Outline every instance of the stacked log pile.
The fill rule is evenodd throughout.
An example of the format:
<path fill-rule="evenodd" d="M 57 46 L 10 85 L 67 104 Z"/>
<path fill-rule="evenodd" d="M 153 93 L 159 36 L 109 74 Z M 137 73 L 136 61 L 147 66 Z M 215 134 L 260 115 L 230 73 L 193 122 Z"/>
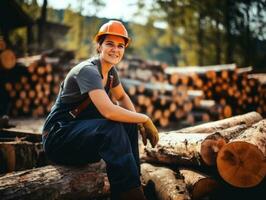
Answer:
<path fill-rule="evenodd" d="M 47 114 L 50 110 L 58 93 L 61 82 L 65 75 L 68 70 L 67 68 L 58 67 L 58 61 L 55 62 L 48 58 L 44 56 L 34 56 L 29 58 L 18 59 L 18 61 L 12 69 L 5 70 L 7 69 L 0 68 L 0 78 L 1 82 L 0 87 L 1 100 L 2 104 L 0 111 L 2 113 L 10 115 L 12 117 L 25 116 L 38 117 L 42 117 Z"/>
<path fill-rule="evenodd" d="M 265 82 L 261 81 L 261 77 L 266 75 L 254 76 L 248 73 L 252 72 L 252 67 L 244 68 L 237 68 L 235 64 L 221 65 L 202 67 L 168 67 L 164 64 L 156 62 L 146 61 L 134 58 L 128 58 L 118 65 L 119 72 L 124 79 L 122 82 L 136 106 L 138 111 L 145 112 L 156 122 L 158 126 L 164 127 L 168 127 L 181 120 L 186 123 L 182 125 L 192 125 L 199 122 L 204 122 L 213 121 L 230 117 L 234 115 L 241 114 L 255 110 L 264 116 L 266 112 L 266 91 Z"/>
<path fill-rule="evenodd" d="M 195 199 L 249 199 L 251 198 L 258 199 L 259 195 L 265 195 L 266 157 L 265 143 L 266 139 L 266 121 L 258 112 L 251 112 L 246 114 L 224 119 L 174 131 L 160 133 L 160 139 L 158 145 L 154 148 L 147 146 L 141 146 L 144 150 L 141 154 L 141 166 L 142 182 L 144 186 L 144 190 L 148 200 L 159 199 L 157 200 L 178 199 L 184 200 Z M 48 161 L 45 166 L 32 169 L 25 165 L 24 171 L 14 171 L 0 176 L 0 193 L 1 199 L 38 199 L 42 196 L 42 199 L 107 199 L 110 194 L 110 188 L 105 169 L 105 164 L 102 162 L 79 167 L 67 167 L 52 165 Z M 16 149 L 8 152 L 18 152 L 12 156 L 9 163 L 21 154 L 29 154 L 18 146 L 14 147 L 13 143 L 2 142 L 0 146 L 0 150 L 8 153 L 7 149 Z M 21 138 L 29 135 L 37 141 L 39 136 L 28 133 L 14 132 L 7 133 L 10 135 L 16 135 Z M 0 165 L 4 162 L 0 160 Z M 12 170 L 17 170 L 14 166 Z"/>
<path fill-rule="evenodd" d="M 205 95 L 206 99 L 210 99 L 227 108 L 223 111 L 224 116 L 220 116 L 220 118 L 229 117 L 233 115 L 241 114 L 255 110 L 263 115 L 266 112 L 265 101 L 266 103 L 265 82 L 261 81 L 262 77 L 266 75 L 261 74 L 260 78 L 251 74 L 252 69 L 251 67 L 243 68 L 238 68 L 233 64 L 231 65 L 214 66 L 204 67 L 193 67 L 189 69 L 185 67 L 173 68 L 167 68 L 166 73 L 170 76 L 170 80 L 174 83 L 179 81 L 178 80 L 184 77 L 188 79 L 188 88 L 199 89 L 203 90 Z"/>
<path fill-rule="evenodd" d="M 122 77 L 122 83 L 136 107 L 136 110 L 148 114 L 153 120 L 157 126 L 165 128 L 175 126 L 177 121 L 182 121 L 181 127 L 193 124 L 199 121 L 206 122 L 217 118 L 218 114 L 214 112 L 200 112 L 203 110 L 216 110 L 214 102 L 204 100 L 204 93 L 200 90 L 193 90 L 195 89 L 188 90 L 188 87 L 184 83 L 178 86 L 170 84 L 164 71 L 167 65 L 158 62 L 146 61 L 146 62 L 140 59 L 131 59 L 129 60 L 125 60 L 118 65 L 119 72 Z"/>
<path fill-rule="evenodd" d="M 200 101 L 203 99 L 203 93 L 200 91 L 187 91 L 184 89 L 178 90 L 170 84 L 157 82 L 158 83 L 145 83 L 138 80 L 127 79 L 123 78 L 121 81 L 125 89 L 130 96 L 132 101 L 135 105 L 137 111 L 145 113 L 149 115 L 153 120 L 156 124 L 162 127 L 167 127 L 171 121 L 175 122 L 180 119 L 186 118 L 191 111 L 193 107 L 200 106 L 201 103 L 205 103 Z"/>
<path fill-rule="evenodd" d="M 157 126 L 165 128 L 173 127 L 177 128 L 204 122 L 212 121 L 255 110 L 264 116 L 266 112 L 266 85 L 262 78 L 266 75 L 255 75 L 249 74 L 252 68 L 247 68 L 243 69 L 237 68 L 234 64 L 204 67 L 196 67 L 174 68 L 162 63 L 132 58 L 133 59 L 126 59 L 117 66 L 122 77 L 122 82 L 136 107 L 137 111 L 143 112 L 147 114 L 153 119 Z M 17 59 L 16 65 L 11 68 L 0 68 L 0 90 L 1 100 L 0 113 L 8 114 L 12 116 L 27 116 L 42 117 L 48 113 L 58 92 L 60 83 L 71 66 L 65 59 L 72 56 L 55 50 L 46 52 L 41 55 Z M 4 43 L 1 48 L 6 49 Z"/>
<path fill-rule="evenodd" d="M 168 166 L 168 170 L 171 169 L 173 173 L 179 174 L 176 179 L 179 180 L 183 178 L 183 183 L 186 183 L 187 188 L 192 199 L 200 199 L 212 196 L 212 199 L 235 199 L 237 194 L 238 199 L 250 199 L 251 197 L 257 200 L 260 194 L 265 194 L 264 186 L 265 188 L 266 165 L 265 161 L 266 121 L 259 113 L 252 112 L 246 114 L 179 130 L 170 132 L 160 133 L 160 139 L 158 145 L 154 148 L 146 147 L 142 159 L 145 162 L 154 163 L 150 167 L 145 165 L 143 172 L 149 168 L 150 173 L 153 173 L 153 165 Z M 164 183 L 160 179 L 159 174 L 146 180 L 159 185 Z M 155 192 L 159 197 L 162 190 L 155 187 Z M 162 200 L 168 198 L 158 198 Z M 179 192 L 176 188 L 175 192 Z"/>

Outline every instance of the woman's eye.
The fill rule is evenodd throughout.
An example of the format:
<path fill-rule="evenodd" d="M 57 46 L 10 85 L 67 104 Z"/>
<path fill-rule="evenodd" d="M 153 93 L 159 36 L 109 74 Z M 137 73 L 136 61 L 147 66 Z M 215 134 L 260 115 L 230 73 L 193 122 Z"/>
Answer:
<path fill-rule="evenodd" d="M 114 45 L 111 43 L 106 43 L 106 45 L 112 47 Z"/>
<path fill-rule="evenodd" d="M 120 49 L 124 49 L 126 47 L 123 45 L 118 45 L 119 50 Z"/>

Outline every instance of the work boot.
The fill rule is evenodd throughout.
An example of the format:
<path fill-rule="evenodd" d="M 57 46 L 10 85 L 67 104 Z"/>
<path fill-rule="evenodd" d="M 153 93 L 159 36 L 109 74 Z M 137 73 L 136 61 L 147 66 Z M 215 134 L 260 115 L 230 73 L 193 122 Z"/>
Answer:
<path fill-rule="evenodd" d="M 147 200 L 144 194 L 142 187 L 136 187 L 138 188 L 133 188 L 125 192 L 121 193 L 120 200 Z"/>

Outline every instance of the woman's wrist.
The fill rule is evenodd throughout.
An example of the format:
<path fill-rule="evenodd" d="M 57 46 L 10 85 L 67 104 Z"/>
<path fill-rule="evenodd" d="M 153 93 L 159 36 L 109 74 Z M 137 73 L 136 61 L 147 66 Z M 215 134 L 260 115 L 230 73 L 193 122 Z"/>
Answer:
<path fill-rule="evenodd" d="M 145 116 L 145 119 L 143 123 L 147 122 L 149 118 L 147 115 L 143 115 Z"/>

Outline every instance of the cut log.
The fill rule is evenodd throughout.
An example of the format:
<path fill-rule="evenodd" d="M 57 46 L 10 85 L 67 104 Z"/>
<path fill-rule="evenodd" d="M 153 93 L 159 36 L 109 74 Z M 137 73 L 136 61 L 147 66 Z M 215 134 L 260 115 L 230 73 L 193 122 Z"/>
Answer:
<path fill-rule="evenodd" d="M 211 177 L 207 175 L 197 171 L 194 171 L 186 169 L 180 169 L 180 173 L 184 178 L 186 185 L 192 199 L 195 200 L 204 198 L 215 192 L 222 187 L 220 183 L 218 181 Z"/>
<path fill-rule="evenodd" d="M 237 136 L 242 133 L 247 126 L 244 124 L 239 125 L 217 132 L 213 134 L 209 133 L 194 133 L 180 134 L 176 131 L 160 133 L 160 138 L 159 142 L 155 148 L 150 148 L 148 145 L 145 149 L 146 155 L 142 157 L 146 161 L 163 163 L 172 164 L 178 164 L 186 166 L 199 166 L 203 164 L 208 166 L 212 166 L 216 165 L 217 154 L 222 147 L 232 138 Z"/>
<path fill-rule="evenodd" d="M 259 73 L 257 74 L 250 74 L 248 75 L 248 79 L 255 79 L 259 81 L 261 83 L 259 84 L 266 85 L 266 74 L 264 73 Z"/>
<path fill-rule="evenodd" d="M 89 165 L 85 167 L 74 168 L 58 166 L 51 166 L 51 165 L 39 168 L 17 172 L 11 173 L 0 177 L 0 192 L 1 200 L 36 200 L 41 199 L 45 200 L 66 199 L 91 199 L 99 197 L 103 197 L 109 195 L 110 191 L 109 183 L 106 174 L 103 169 L 103 164 L 100 162 L 95 164 Z"/>
<path fill-rule="evenodd" d="M 137 80 L 127 79 L 123 78 L 122 80 L 121 78 L 121 82 L 127 91 L 131 86 L 139 87 L 142 89 L 139 89 L 139 93 L 145 93 L 145 95 L 149 96 L 153 96 L 154 92 L 158 91 L 162 93 L 166 93 L 171 94 L 175 91 L 175 87 L 169 84 L 163 83 L 158 83 L 160 82 L 154 83 L 150 83 L 142 82 Z"/>
<path fill-rule="evenodd" d="M 210 71 L 219 72 L 224 70 L 233 71 L 236 69 L 236 65 L 234 64 L 223 64 L 225 65 L 220 65 L 202 66 L 195 66 L 177 67 L 168 67 L 165 69 L 165 73 L 170 74 L 175 74 L 173 73 L 181 74 L 185 74 L 187 75 L 195 73 L 198 74 L 205 74 Z"/>
<path fill-rule="evenodd" d="M 206 137 L 201 143 L 200 148 L 200 153 L 201 157 L 205 164 L 209 166 L 213 166 L 216 165 L 216 161 L 217 155 L 219 151 L 228 141 L 222 135 L 217 132 L 218 133 L 211 134 Z"/>
<path fill-rule="evenodd" d="M 145 150 L 146 155 L 142 159 L 152 162 L 164 163 L 169 164 L 176 164 L 184 166 L 195 166 L 200 167 L 207 164 L 202 158 L 201 152 L 200 150 L 201 146 L 201 142 L 211 134 L 200 134 L 196 133 L 182 134 L 178 134 L 173 132 L 168 134 L 160 133 L 160 139 L 158 143 L 154 149 L 149 146 L 146 147 Z M 217 134 L 212 138 L 216 137 L 217 141 L 219 139 L 223 141 L 220 143 L 224 143 L 223 138 Z"/>
<path fill-rule="evenodd" d="M 16 138 L 14 139 L 18 141 L 4 142 L 0 142 L 0 173 L 12 172 L 13 171 L 29 169 L 31 168 L 43 166 L 48 164 L 49 162 L 45 155 L 42 144 L 40 143 L 34 143 L 26 141 L 22 141 Z"/>
<path fill-rule="evenodd" d="M 241 125 L 237 125 L 223 130 L 217 131 L 217 133 L 221 134 L 224 138 L 228 140 L 228 141 L 237 137 L 241 135 L 248 127 L 246 124 L 239 124 Z"/>
<path fill-rule="evenodd" d="M 216 161 L 217 155 L 220 150 L 229 140 L 238 136 L 245 130 L 247 129 L 247 126 L 245 124 L 241 124 L 230 128 L 219 131 L 206 137 L 201 143 L 200 153 L 202 158 L 207 165 L 211 166 L 216 165 Z"/>
<path fill-rule="evenodd" d="M 9 49 L 5 49 L 7 50 L 3 50 L 0 54 L 0 66 L 4 68 L 4 69 L 8 69 L 8 70 L 13 68 L 15 66 L 16 62 L 16 57 L 13 51 Z"/>
<path fill-rule="evenodd" d="M 145 163 L 141 165 L 141 170 L 143 183 L 146 185 L 145 190 L 145 193 L 148 198 L 148 199 L 169 200 L 169 199 L 174 200 L 189 200 L 190 198 L 189 194 L 186 188 L 186 185 L 182 176 L 172 170 L 165 167 L 156 167 L 152 165 Z M 155 197 L 151 194 L 154 194 L 155 192 Z M 147 190 L 150 192 L 146 192 Z"/>
<path fill-rule="evenodd" d="M 263 118 L 262 117 L 259 113 L 255 112 L 249 112 L 249 113 L 232 117 L 225 119 L 213 122 L 205 123 L 200 125 L 182 129 L 178 130 L 178 133 L 212 133 L 221 130 L 238 125 L 243 124 L 247 124 L 245 125 L 250 126 L 255 123 L 261 120 Z"/>
<path fill-rule="evenodd" d="M 219 151 L 217 158 L 217 168 L 219 173 L 224 180 L 230 184 L 236 187 L 246 188 L 255 186 L 259 184 L 264 178 L 266 174 L 266 163 L 265 159 L 266 155 L 266 120 L 264 119 L 254 125 L 248 129 L 238 137 L 232 140 L 227 144 Z"/>

